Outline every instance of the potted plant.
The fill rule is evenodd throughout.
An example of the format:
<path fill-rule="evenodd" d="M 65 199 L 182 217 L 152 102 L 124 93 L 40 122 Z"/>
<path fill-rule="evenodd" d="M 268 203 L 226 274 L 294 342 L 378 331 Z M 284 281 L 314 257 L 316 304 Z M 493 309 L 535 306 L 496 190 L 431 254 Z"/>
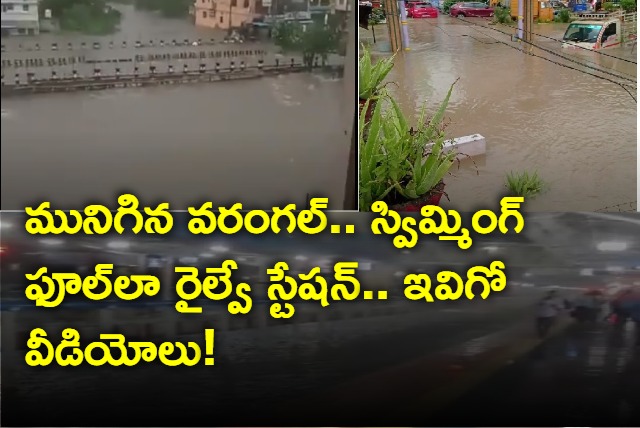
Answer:
<path fill-rule="evenodd" d="M 376 201 L 385 201 L 394 211 L 419 211 L 424 205 L 438 205 L 444 192 L 444 184 L 443 179 L 455 162 L 458 154 L 455 150 L 445 147 L 446 142 L 442 122 L 455 82 L 454 82 L 436 113 L 428 122 L 426 118 L 426 110 L 423 106 L 416 128 L 410 127 L 407 120 L 396 101 L 391 96 L 384 96 L 381 100 L 388 100 L 388 107 L 383 113 L 383 102 L 377 102 L 370 121 L 362 114 L 360 118 L 360 180 L 359 199 L 361 211 L 370 211 L 372 204 Z M 370 100 L 366 102 L 365 108 L 369 107 Z"/>
<path fill-rule="evenodd" d="M 365 105 L 368 101 L 368 107 L 364 114 L 366 121 L 370 121 L 377 100 L 381 94 L 384 85 L 382 83 L 393 67 L 393 62 L 394 56 L 378 60 L 374 65 L 372 62 L 370 52 L 363 46 L 363 54 L 360 58 L 359 63 L 359 109 L 361 117 Z"/>

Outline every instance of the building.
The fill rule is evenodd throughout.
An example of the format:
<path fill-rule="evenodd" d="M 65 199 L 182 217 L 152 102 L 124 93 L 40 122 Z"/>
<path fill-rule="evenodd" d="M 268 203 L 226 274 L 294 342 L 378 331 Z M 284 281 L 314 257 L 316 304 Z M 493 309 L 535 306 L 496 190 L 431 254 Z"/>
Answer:
<path fill-rule="evenodd" d="M 1 28 L 2 36 L 15 35 L 34 35 L 39 34 L 40 30 L 39 21 L 38 0 L 1 0 Z"/>
<path fill-rule="evenodd" d="M 194 7 L 195 22 L 196 26 L 203 27 L 226 30 L 233 28 L 239 28 L 244 25 L 252 23 L 257 14 L 256 9 L 260 0 L 195 0 Z"/>

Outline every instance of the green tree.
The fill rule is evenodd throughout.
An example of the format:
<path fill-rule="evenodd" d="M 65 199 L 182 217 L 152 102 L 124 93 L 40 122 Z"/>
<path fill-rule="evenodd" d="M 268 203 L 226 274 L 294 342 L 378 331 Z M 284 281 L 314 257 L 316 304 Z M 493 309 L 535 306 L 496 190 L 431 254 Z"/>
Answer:
<path fill-rule="evenodd" d="M 59 19 L 61 28 L 68 31 L 74 31 L 92 34 L 107 34 L 116 30 L 120 22 L 121 16 L 120 12 L 109 7 L 104 0 L 43 0 L 39 11 L 43 12 L 47 9 L 51 10 L 54 17 Z"/>
<path fill-rule="evenodd" d="M 330 53 L 336 52 L 340 41 L 340 34 L 337 29 L 329 25 L 325 26 L 324 23 L 316 23 L 310 24 L 305 27 L 301 24 L 297 22 L 288 22 L 284 21 L 276 25 L 274 34 L 276 44 L 286 52 L 294 51 L 302 53 L 303 59 L 303 63 L 308 67 L 312 67 L 317 59 L 326 59 Z"/>

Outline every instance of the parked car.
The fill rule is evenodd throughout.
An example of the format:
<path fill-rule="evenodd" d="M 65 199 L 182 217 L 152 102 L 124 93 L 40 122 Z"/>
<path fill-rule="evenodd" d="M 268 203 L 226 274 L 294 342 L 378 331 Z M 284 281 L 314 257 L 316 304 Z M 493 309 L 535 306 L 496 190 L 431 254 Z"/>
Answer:
<path fill-rule="evenodd" d="M 454 17 L 490 17 L 494 16 L 494 8 L 490 7 L 488 4 L 479 2 L 464 2 L 462 3 L 458 3 L 452 6 L 450 10 L 450 15 Z"/>
<path fill-rule="evenodd" d="M 438 9 L 431 4 L 432 3 L 423 2 L 421 3 L 412 3 L 408 10 L 407 16 L 410 18 L 438 18 Z"/>

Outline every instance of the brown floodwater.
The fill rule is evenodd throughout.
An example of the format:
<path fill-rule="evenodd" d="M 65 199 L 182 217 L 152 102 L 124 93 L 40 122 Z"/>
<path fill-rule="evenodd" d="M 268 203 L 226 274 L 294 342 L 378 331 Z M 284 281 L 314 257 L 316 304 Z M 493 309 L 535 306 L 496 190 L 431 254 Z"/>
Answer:
<path fill-rule="evenodd" d="M 2 99 L 1 153 L 2 209 L 23 209 L 26 204 L 49 200 L 60 208 L 82 207 L 89 199 L 114 204 L 117 191 L 130 190 L 149 202 L 165 199 L 177 210 L 205 200 L 221 203 L 240 200 L 264 207 L 283 202 L 304 203 L 308 194 L 328 196 L 334 208 L 342 207 L 350 144 L 345 134 L 345 79 L 319 74 L 299 74 L 259 80 L 222 82 L 210 84 L 116 90 L 101 92 L 58 94 Z M 101 37 L 55 34 L 3 39 L 7 49 L 2 58 L 58 57 L 78 54 L 82 41 L 86 44 L 85 54 L 94 59 L 129 57 L 151 51 L 170 52 L 181 48 L 134 49 L 135 41 L 170 40 L 222 38 L 222 33 L 196 29 L 188 20 L 163 19 L 152 13 L 136 11 L 131 6 L 120 6 L 125 14 L 119 33 Z M 246 43 L 234 49 L 263 49 L 269 52 L 266 59 L 272 60 L 277 51 L 271 44 Z M 230 50 L 235 45 L 219 44 L 213 47 L 181 49 Z M 103 74 L 112 74 L 115 65 L 102 65 Z M 59 75 L 71 73 L 71 66 L 57 68 Z M 11 82 L 15 71 L 2 69 Z M 199 60 L 185 61 L 193 71 Z M 91 46 L 98 40 L 103 48 L 94 51 Z M 80 69 L 81 74 L 92 73 L 88 65 Z M 122 73 L 130 72 L 131 64 L 123 64 Z M 52 52 L 50 43 L 58 43 L 60 50 Z M 49 75 L 50 66 L 35 71 Z M 121 49 L 122 40 L 128 41 L 128 49 Z M 228 66 L 229 58 L 222 58 L 222 67 Z M 69 42 L 74 44 L 73 52 L 66 49 Z M 31 51 L 36 42 L 42 51 Z M 108 49 L 109 41 L 114 41 L 114 49 Z M 157 68 L 164 72 L 167 62 Z M 183 64 L 174 63 L 177 72 Z"/>
<path fill-rule="evenodd" d="M 512 34 L 514 30 L 502 25 L 490 26 L 487 20 L 468 18 L 475 26 L 444 15 L 436 19 L 409 20 L 410 51 L 398 54 L 388 80 L 397 83 L 389 86 L 407 113 L 418 113 L 425 102 L 428 112 L 435 112 L 453 82 L 458 79 L 447 111 L 448 135 L 457 137 L 479 133 L 486 138 L 487 148 L 486 155 L 474 159 L 477 167 L 467 160 L 446 181 L 446 190 L 451 202 L 443 200 L 443 205 L 469 210 L 484 204 L 493 204 L 505 190 L 505 176 L 510 172 L 536 171 L 547 184 L 547 191 L 528 202 L 528 210 L 545 211 L 582 211 L 636 209 L 637 103 L 619 85 L 582 73 L 587 72 L 632 86 L 628 89 L 636 96 L 636 64 L 621 60 L 638 61 L 633 47 L 605 50 L 620 60 L 589 51 L 569 51 L 561 49 L 561 43 L 540 36 L 561 39 L 568 24 L 542 24 L 535 27 L 536 36 L 532 53 L 577 69 L 570 69 L 513 48 L 519 46 L 494 28 Z M 376 27 L 376 43 L 371 50 L 383 50 L 388 39 L 385 26 Z M 371 33 L 361 29 L 360 37 L 371 39 Z M 595 71 L 590 66 L 618 76 Z"/>

